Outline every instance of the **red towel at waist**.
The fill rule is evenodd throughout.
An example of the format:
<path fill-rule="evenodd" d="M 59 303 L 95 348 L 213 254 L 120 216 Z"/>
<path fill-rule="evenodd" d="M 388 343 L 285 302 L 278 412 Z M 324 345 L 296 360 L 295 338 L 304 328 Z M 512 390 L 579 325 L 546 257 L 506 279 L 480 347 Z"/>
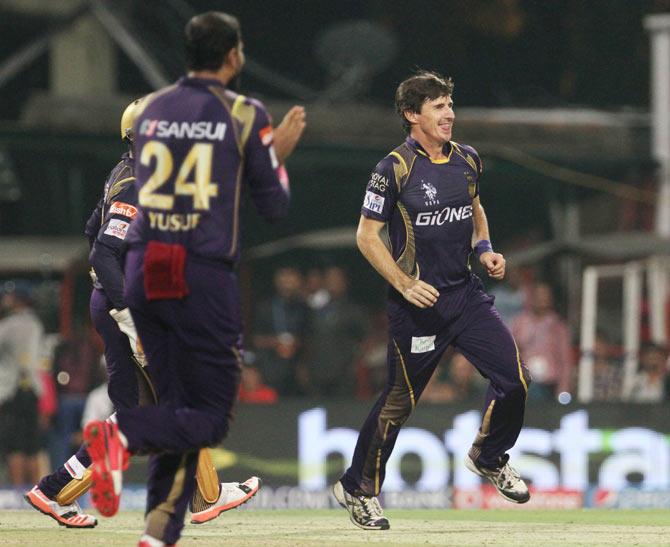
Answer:
<path fill-rule="evenodd" d="M 183 245 L 175 244 L 167 244 L 155 241 L 149 241 L 145 249 L 143 270 L 144 274 L 144 287 L 147 300 L 172 299 L 181 299 L 189 293 L 185 278 L 186 249 Z"/>

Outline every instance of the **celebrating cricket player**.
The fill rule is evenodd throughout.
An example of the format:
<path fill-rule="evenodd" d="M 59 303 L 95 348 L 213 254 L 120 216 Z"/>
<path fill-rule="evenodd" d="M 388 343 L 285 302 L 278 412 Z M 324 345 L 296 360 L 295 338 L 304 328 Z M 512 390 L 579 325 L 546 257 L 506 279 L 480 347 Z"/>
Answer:
<path fill-rule="evenodd" d="M 385 478 L 385 467 L 403 423 L 408 419 L 445 350 L 451 346 L 464 355 L 490 382 L 485 402 L 483 420 L 464 464 L 472 471 L 490 480 L 504 498 L 520 504 L 529 501 L 529 491 L 517 472 L 509 465 L 507 452 L 515 443 L 523 424 L 526 395 L 530 379 L 510 331 L 505 327 L 478 277 L 471 272 L 469 262 L 473 253 L 492 278 L 503 279 L 506 260 L 492 249 L 486 216 L 480 201 L 481 159 L 472 147 L 451 141 L 454 118 L 452 81 L 431 72 L 420 72 L 399 84 L 396 94 L 396 107 L 408 135 L 405 141 L 377 164 L 367 185 L 357 235 L 359 250 L 390 285 L 387 308 L 389 318 L 388 377 L 385 389 L 361 428 L 351 466 L 332 489 L 337 501 L 349 511 L 351 521 L 362 529 L 383 530 L 390 527 L 377 498 Z M 383 227 L 388 226 L 388 245 L 381 237 Z"/>
<path fill-rule="evenodd" d="M 174 84 L 147 96 L 134 124 L 138 211 L 126 237 L 129 246 L 125 268 L 125 297 L 150 367 L 158 398 L 158 405 L 117 410 L 117 423 L 96 421 L 88 424 L 83 433 L 93 462 L 91 492 L 94 505 L 104 514 L 111 515 L 118 509 L 122 477 L 130 453 L 150 453 L 146 525 L 140 546 L 173 545 L 180 537 L 186 508 L 195 488 L 195 471 L 199 448 L 215 445 L 225 437 L 239 385 L 242 324 L 235 268 L 240 252 L 240 202 L 243 192 L 248 193 L 262 216 L 272 221 L 285 215 L 289 204 L 288 181 L 283 162 L 296 146 L 305 126 L 303 107 L 291 109 L 273 135 L 272 122 L 261 103 L 230 90 L 245 61 L 238 19 L 222 12 L 209 12 L 192 17 L 185 29 L 188 74 Z"/>
<path fill-rule="evenodd" d="M 125 251 L 124 244 L 129 226 L 137 214 L 137 191 L 135 187 L 135 166 L 132 152 L 133 124 L 142 100 L 138 99 L 126 107 L 121 119 L 121 139 L 129 148 L 104 182 L 103 195 L 86 224 L 85 233 L 91 245 L 90 260 L 92 267 L 93 289 L 90 300 L 90 311 L 93 324 L 103 340 L 108 380 L 108 394 L 116 410 L 135 407 L 139 404 L 155 404 L 155 393 L 138 336 L 123 294 L 124 290 L 123 268 Z M 25 496 L 26 501 L 38 510 L 67 528 L 91 528 L 97 526 L 97 519 L 92 515 L 83 513 L 77 500 L 91 487 L 91 460 L 84 444 L 77 452 L 54 472 L 44 477 Z M 191 522 L 199 524 L 213 519 L 222 512 L 236 507 L 245 502 L 259 490 L 260 480 L 252 476 L 243 483 L 220 483 L 206 448 L 200 453 L 197 471 L 198 486 L 191 501 Z"/>

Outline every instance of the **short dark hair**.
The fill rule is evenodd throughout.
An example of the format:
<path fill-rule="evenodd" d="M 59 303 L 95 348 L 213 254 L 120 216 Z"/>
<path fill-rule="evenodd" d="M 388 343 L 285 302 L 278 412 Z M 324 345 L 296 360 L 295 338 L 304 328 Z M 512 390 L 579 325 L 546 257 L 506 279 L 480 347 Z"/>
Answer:
<path fill-rule="evenodd" d="M 454 84 L 451 78 L 447 77 L 446 78 L 435 72 L 424 70 L 420 70 L 410 77 L 400 83 L 396 91 L 395 98 L 396 111 L 401 117 L 405 131 L 409 134 L 412 126 L 405 116 L 405 112 L 409 112 L 420 113 L 423 103 L 428 100 L 434 100 L 443 96 L 450 96 L 453 94 Z"/>
<path fill-rule="evenodd" d="M 241 40 L 241 31 L 240 24 L 237 18 L 224 12 L 210 11 L 192 17 L 185 27 L 185 37 L 186 65 L 188 70 L 217 70 L 224 64 L 226 56 L 230 50 L 236 48 Z"/>

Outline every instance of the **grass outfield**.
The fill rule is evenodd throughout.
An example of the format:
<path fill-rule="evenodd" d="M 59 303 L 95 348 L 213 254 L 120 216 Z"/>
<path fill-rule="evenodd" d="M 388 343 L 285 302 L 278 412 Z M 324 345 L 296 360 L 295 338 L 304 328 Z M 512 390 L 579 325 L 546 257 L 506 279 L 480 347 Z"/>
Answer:
<path fill-rule="evenodd" d="M 357 529 L 350 523 L 344 510 L 295 510 L 277 511 L 231 511 L 206 525 L 186 525 L 179 547 L 198 547 L 226 545 L 245 546 L 290 546 L 365 545 L 369 544 L 398 545 L 521 545 L 546 547 L 552 545 L 670 545 L 670 510 L 486 510 L 388 510 L 387 514 L 391 522 L 391 530 L 370 532 Z M 34 511 L 0 511 L 0 545 L 18 545 L 28 547 L 77 546 L 81 545 L 136 546 L 142 527 L 142 514 L 138 512 L 123 512 L 111 519 L 103 519 L 94 530 L 71 530 L 58 526 L 56 522 Z"/>

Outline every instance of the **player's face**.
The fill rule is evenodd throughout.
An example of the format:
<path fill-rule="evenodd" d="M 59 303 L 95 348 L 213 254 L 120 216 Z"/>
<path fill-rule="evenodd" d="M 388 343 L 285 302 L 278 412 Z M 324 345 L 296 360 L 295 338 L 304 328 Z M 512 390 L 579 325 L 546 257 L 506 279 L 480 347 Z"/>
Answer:
<path fill-rule="evenodd" d="M 452 135 L 452 129 L 455 117 L 453 109 L 453 102 L 450 96 L 443 96 L 433 100 L 427 100 L 423 103 L 420 114 L 413 114 L 414 120 L 410 119 L 411 122 L 416 124 L 415 128 L 426 137 L 435 142 L 443 144 L 449 141 Z"/>

